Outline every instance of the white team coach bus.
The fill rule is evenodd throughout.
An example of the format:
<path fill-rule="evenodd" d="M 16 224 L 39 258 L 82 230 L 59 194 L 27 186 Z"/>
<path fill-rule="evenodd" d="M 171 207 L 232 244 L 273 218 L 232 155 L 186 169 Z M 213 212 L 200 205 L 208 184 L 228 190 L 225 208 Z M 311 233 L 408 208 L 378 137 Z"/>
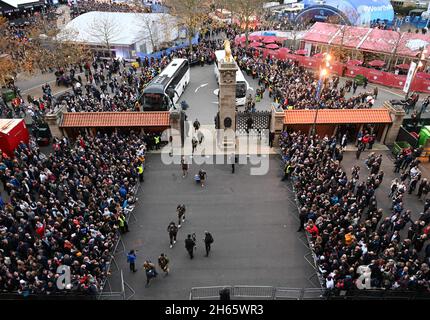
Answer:
<path fill-rule="evenodd" d="M 140 100 L 144 111 L 167 111 L 171 108 L 172 104 L 176 104 L 185 90 L 190 81 L 190 68 L 188 60 L 184 59 L 173 59 L 171 63 L 157 76 L 145 87 Z"/>

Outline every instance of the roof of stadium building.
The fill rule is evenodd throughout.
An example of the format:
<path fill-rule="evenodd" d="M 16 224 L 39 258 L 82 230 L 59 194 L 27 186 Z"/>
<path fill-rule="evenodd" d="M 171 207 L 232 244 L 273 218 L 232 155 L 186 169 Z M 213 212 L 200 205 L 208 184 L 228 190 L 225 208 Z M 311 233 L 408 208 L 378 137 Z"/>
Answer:
<path fill-rule="evenodd" d="M 422 47 L 429 49 L 430 41 L 430 34 L 421 34 L 404 32 L 400 32 L 389 30 L 383 30 L 375 28 L 357 27 L 332 24 L 316 22 L 306 33 L 302 39 L 303 41 L 338 46 L 343 44 L 343 47 L 353 49 L 364 51 L 368 51 L 385 54 L 392 54 L 395 50 L 397 44 L 397 56 L 417 57 Z"/>
<path fill-rule="evenodd" d="M 384 108 L 374 109 L 322 109 L 318 110 L 318 115 L 316 120 L 316 124 L 348 124 L 352 123 L 359 124 L 372 124 L 393 123 L 388 109 Z M 284 115 L 284 124 L 313 124 L 315 120 L 315 116 L 316 110 L 285 110 Z"/>
<path fill-rule="evenodd" d="M 1 2 L 3 2 L 15 8 L 19 8 L 17 7 L 22 6 L 33 4 L 31 5 L 38 4 L 44 4 L 37 0 L 1 0 Z"/>
<path fill-rule="evenodd" d="M 64 113 L 60 126 L 63 128 L 85 128 L 108 127 L 166 127 L 170 126 L 169 112 L 80 112 L 78 113 Z"/>
<path fill-rule="evenodd" d="M 145 13 L 123 12 L 101 12 L 95 11 L 82 14 L 69 22 L 60 33 L 57 37 L 60 40 L 71 41 L 96 45 L 104 45 L 106 37 L 112 46 L 129 46 L 139 42 L 148 40 L 150 37 L 148 26 L 158 22 L 157 27 L 151 31 L 157 30 L 163 34 L 165 28 L 169 29 L 173 38 L 177 36 L 176 24 L 166 22 L 170 21 L 174 21 L 174 17 L 168 14 L 162 13 Z"/>

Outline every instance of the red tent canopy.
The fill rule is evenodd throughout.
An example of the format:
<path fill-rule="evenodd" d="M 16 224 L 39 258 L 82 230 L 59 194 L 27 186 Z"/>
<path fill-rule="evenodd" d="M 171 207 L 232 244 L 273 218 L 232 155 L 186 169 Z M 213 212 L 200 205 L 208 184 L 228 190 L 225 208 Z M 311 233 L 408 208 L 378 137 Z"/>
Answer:
<path fill-rule="evenodd" d="M 283 47 L 279 49 L 279 52 L 286 53 L 292 52 L 291 51 L 289 48 Z"/>
<path fill-rule="evenodd" d="M 388 54 L 392 54 L 397 44 L 397 55 L 401 56 L 416 57 L 420 52 L 422 47 L 426 48 L 430 51 L 430 33 L 425 34 L 421 34 L 402 32 L 398 32 L 390 30 L 385 30 L 374 28 L 370 28 L 346 26 L 317 22 L 308 30 L 302 39 L 305 42 L 312 42 L 321 44 L 336 45 L 341 45 L 346 48 Z"/>
<path fill-rule="evenodd" d="M 363 63 L 363 62 L 359 60 L 353 59 L 354 60 L 349 60 L 347 63 L 347 65 L 354 66 L 362 65 Z"/>
<path fill-rule="evenodd" d="M 301 55 L 306 55 L 307 54 L 307 50 L 305 49 L 300 49 L 302 50 L 298 50 L 294 53 L 296 54 Z"/>
<path fill-rule="evenodd" d="M 420 52 L 422 47 L 426 48 L 428 52 L 425 57 L 428 57 L 430 52 L 430 36 L 428 33 L 424 34 L 418 33 L 404 33 L 401 39 L 398 47 L 397 54 L 407 56 L 419 57 Z"/>
<path fill-rule="evenodd" d="M 263 46 L 263 44 L 259 42 L 253 42 L 248 46 L 256 48 L 259 47 Z"/>
<path fill-rule="evenodd" d="M 346 26 L 342 26 L 337 30 L 339 30 L 336 34 L 331 40 L 331 44 L 336 45 L 342 45 L 349 48 L 355 48 L 360 45 L 361 40 L 365 37 L 368 32 L 369 28 L 359 27 Z"/>
<path fill-rule="evenodd" d="M 253 35 L 252 35 L 247 38 L 251 41 L 259 41 L 263 38 L 261 36 Z"/>
<path fill-rule="evenodd" d="M 376 67 L 381 67 L 385 65 L 385 62 L 381 60 L 372 60 L 374 61 L 370 61 L 368 64 L 369 66 Z"/>
<path fill-rule="evenodd" d="M 410 67 L 410 65 L 405 63 L 403 64 L 396 65 L 396 68 L 401 69 L 408 70 Z"/>
<path fill-rule="evenodd" d="M 369 51 L 388 53 L 392 53 L 395 47 L 395 43 L 399 41 L 399 35 L 401 34 L 394 31 L 377 29 L 375 28 L 370 31 L 358 49 Z"/>
<path fill-rule="evenodd" d="M 279 46 L 277 44 L 271 43 L 273 44 L 269 44 L 265 46 L 267 49 L 279 49 Z"/>
<path fill-rule="evenodd" d="M 323 58 L 324 56 L 324 54 L 322 53 L 318 53 L 312 56 L 315 58 Z"/>
<path fill-rule="evenodd" d="M 311 27 L 302 39 L 305 41 L 308 41 L 322 43 L 329 43 L 329 42 L 336 34 L 339 28 L 339 25 L 321 23 L 317 22 Z"/>
<path fill-rule="evenodd" d="M 272 36 L 267 36 L 263 39 L 263 43 L 272 43 L 276 42 L 277 38 L 278 37 Z"/>
<path fill-rule="evenodd" d="M 246 40 L 245 36 L 237 36 L 235 40 L 235 43 L 238 44 L 246 41 Z"/>

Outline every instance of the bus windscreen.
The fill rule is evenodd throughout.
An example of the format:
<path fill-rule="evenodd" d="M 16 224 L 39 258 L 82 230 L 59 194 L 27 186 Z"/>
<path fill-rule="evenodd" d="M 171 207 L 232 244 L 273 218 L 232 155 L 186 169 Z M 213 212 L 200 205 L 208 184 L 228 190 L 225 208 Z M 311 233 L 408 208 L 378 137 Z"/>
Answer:
<path fill-rule="evenodd" d="M 245 82 L 237 82 L 236 87 L 236 98 L 242 98 L 246 96 L 247 88 L 247 86 Z"/>
<path fill-rule="evenodd" d="M 166 100 L 167 99 L 164 94 L 148 93 L 143 95 L 143 104 L 144 110 L 160 111 L 164 111 L 168 109 L 167 107 Z"/>

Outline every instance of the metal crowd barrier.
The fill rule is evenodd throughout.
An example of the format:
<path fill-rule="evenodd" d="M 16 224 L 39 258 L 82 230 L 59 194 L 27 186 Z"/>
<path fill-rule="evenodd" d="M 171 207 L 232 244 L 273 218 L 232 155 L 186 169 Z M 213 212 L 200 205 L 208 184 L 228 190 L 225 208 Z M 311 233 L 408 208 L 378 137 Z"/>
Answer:
<path fill-rule="evenodd" d="M 113 291 L 109 280 L 108 280 L 111 269 L 113 263 L 117 270 L 121 272 L 121 281 L 122 291 L 120 292 L 125 292 L 125 286 L 132 292 L 132 296 L 134 296 L 134 289 L 128 284 L 123 280 L 123 276 L 122 271 L 119 267 L 117 263 L 115 258 L 115 254 L 123 253 L 127 251 L 124 243 L 122 240 L 121 234 L 118 234 L 118 239 L 112 252 L 110 261 L 108 263 L 108 267 L 106 273 L 106 278 L 103 283 L 100 287 L 100 291 L 98 295 L 98 299 L 103 299 L 111 294 L 113 296 L 117 297 L 120 295 L 118 293 Z M 136 185 L 132 188 L 131 192 L 132 196 L 136 199 L 135 203 L 125 208 L 124 209 L 127 225 L 132 217 L 136 222 L 137 219 L 133 212 L 136 206 L 137 202 L 137 198 L 138 192 L 140 188 L 140 182 L 138 179 Z M 126 299 L 125 293 L 121 295 Z M 107 286 L 109 291 L 104 291 Z"/>
<path fill-rule="evenodd" d="M 220 300 L 220 290 L 225 289 L 229 289 L 230 293 L 230 298 L 233 300 L 308 300 L 316 300 L 327 299 L 323 288 L 288 288 L 282 287 L 260 286 L 249 286 L 239 285 L 233 286 L 228 285 L 224 286 L 202 287 L 191 288 L 189 300 Z"/>
<path fill-rule="evenodd" d="M 318 281 L 318 285 L 322 288 L 325 288 L 325 280 L 320 269 L 317 261 L 318 261 L 312 246 L 312 242 L 309 236 L 309 233 L 305 231 L 305 236 L 297 238 L 308 248 L 310 252 L 303 256 L 305 260 L 306 260 L 315 272 L 315 273 L 311 275 L 307 280 L 313 285 L 312 279 L 317 277 Z M 297 197 L 297 193 L 293 183 L 292 187 L 297 208 L 298 212 L 300 212 L 301 205 Z M 295 177 L 292 177 L 292 181 L 296 179 Z"/>
<path fill-rule="evenodd" d="M 267 286 L 234 286 L 233 289 L 234 297 L 238 298 L 249 299 L 269 299 L 273 300 L 275 295 L 275 291 L 273 287 Z"/>
<path fill-rule="evenodd" d="M 214 286 L 210 287 L 195 287 L 190 290 L 190 295 L 189 299 L 192 300 L 212 300 L 219 299 L 220 295 L 219 294 L 220 290 L 227 289 L 229 289 L 231 294 L 233 290 L 233 286 Z"/>

